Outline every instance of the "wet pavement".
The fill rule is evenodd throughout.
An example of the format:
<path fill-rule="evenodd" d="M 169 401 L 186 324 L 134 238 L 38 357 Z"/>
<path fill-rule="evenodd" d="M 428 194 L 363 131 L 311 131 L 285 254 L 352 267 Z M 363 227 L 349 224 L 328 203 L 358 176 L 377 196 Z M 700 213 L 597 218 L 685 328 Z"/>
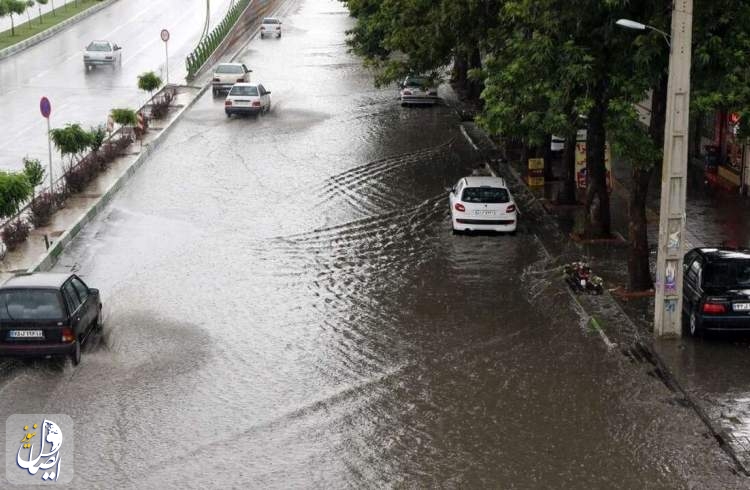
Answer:
<path fill-rule="evenodd" d="M 285 19 L 283 39 L 254 40 L 241 58 L 252 63 L 255 78 L 272 91 L 273 112 L 259 118 L 225 118 L 222 100 L 204 95 L 105 212 L 84 230 L 55 268 L 75 271 L 103 292 L 105 333 L 86 348 L 79 367 L 53 362 L 5 362 L 0 369 L 0 420 L 14 413 L 65 413 L 76 421 L 75 488 L 154 487 L 346 488 L 351 487 L 548 488 L 742 488 L 747 485 L 692 411 L 676 403 L 670 391 L 642 367 L 611 353 L 586 323 L 562 284 L 544 273 L 550 259 L 531 220 L 514 236 L 452 236 L 444 188 L 471 170 L 478 156 L 460 133 L 458 117 L 450 107 L 400 108 L 393 89 L 374 90 L 371 76 L 346 49 L 344 31 L 354 25 L 339 1 L 308 0 Z"/>
<path fill-rule="evenodd" d="M 3 110 L 0 125 L 0 170 L 18 170 L 23 168 L 22 157 L 38 158 L 47 165 L 48 155 L 46 124 L 39 111 L 39 99 L 46 95 L 52 103 L 51 124 L 53 128 L 77 122 L 85 128 L 106 123 L 110 109 L 118 107 L 139 108 L 149 97 L 137 88 L 137 76 L 151 69 L 165 78 L 165 45 L 160 39 L 160 32 L 164 27 L 170 31 L 169 52 L 169 74 L 171 83 L 183 83 L 186 74 L 185 57 L 195 46 L 201 34 L 205 20 L 206 2 L 176 0 L 120 0 L 39 44 L 0 61 L 0 106 Z M 82 62 L 83 48 L 94 39 L 110 40 L 122 46 L 122 65 L 116 68 L 100 67 L 87 71 Z M 229 4 L 229 0 L 210 1 L 213 27 L 223 17 Z M 59 154 L 53 149 L 54 172 L 60 176 L 61 161 Z M 61 8 L 59 0 L 55 6 Z"/>

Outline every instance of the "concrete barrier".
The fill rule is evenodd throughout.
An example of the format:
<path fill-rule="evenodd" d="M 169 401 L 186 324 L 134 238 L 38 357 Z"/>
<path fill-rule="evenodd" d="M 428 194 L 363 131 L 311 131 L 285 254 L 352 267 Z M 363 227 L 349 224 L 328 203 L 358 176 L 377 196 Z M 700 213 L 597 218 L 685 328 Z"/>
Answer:
<path fill-rule="evenodd" d="M 4 49 L 0 50 L 0 60 L 10 56 L 37 44 L 51 37 L 57 33 L 107 7 L 118 0 L 104 0 L 99 4 L 91 7 L 86 10 L 27 39 Z"/>

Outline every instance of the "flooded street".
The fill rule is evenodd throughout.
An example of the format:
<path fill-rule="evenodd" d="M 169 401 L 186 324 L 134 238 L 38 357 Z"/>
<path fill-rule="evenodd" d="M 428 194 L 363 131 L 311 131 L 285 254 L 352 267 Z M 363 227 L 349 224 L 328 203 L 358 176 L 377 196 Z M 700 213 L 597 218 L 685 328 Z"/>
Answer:
<path fill-rule="evenodd" d="M 634 488 L 747 488 L 747 483 L 693 412 L 675 402 L 673 394 L 643 367 L 608 349 L 596 333 L 590 332 L 562 283 L 543 273 L 549 259 L 531 224 L 522 224 L 517 236 L 455 236 L 451 234 L 446 188 L 471 171 L 478 157 L 461 133 L 456 112 L 446 104 L 431 108 L 401 108 L 394 88 L 374 89 L 371 75 L 346 48 L 345 31 L 354 25 L 341 3 L 333 0 L 306 0 L 285 19 L 282 39 L 253 40 L 240 58 L 272 95 L 272 111 L 261 117 L 225 117 L 222 100 L 207 92 L 188 112 L 149 161 L 61 257 L 55 270 L 75 272 L 103 293 L 105 333 L 84 349 L 81 366 L 45 361 L 0 364 L 0 420 L 19 413 L 67 413 L 76 422 L 75 488 Z"/>

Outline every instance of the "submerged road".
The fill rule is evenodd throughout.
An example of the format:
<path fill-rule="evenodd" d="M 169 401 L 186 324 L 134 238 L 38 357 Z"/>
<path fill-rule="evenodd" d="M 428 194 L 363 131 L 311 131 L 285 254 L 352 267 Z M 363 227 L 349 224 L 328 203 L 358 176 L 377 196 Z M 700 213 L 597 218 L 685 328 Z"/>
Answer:
<path fill-rule="evenodd" d="M 28 156 L 48 163 L 46 124 L 39 111 L 39 99 L 46 95 L 52 102 L 51 127 L 61 127 L 68 123 L 80 123 L 85 128 L 105 123 L 110 110 L 117 107 L 138 108 L 148 99 L 148 95 L 137 88 L 137 76 L 151 69 L 165 78 L 165 49 L 159 33 L 164 27 L 170 31 L 169 51 L 170 59 L 169 67 L 170 81 L 183 83 L 186 74 L 185 59 L 200 37 L 205 21 L 206 3 L 202 1 L 164 0 L 121 0 L 39 44 L 0 61 L 0 170 L 18 170 L 22 168 L 22 158 Z M 87 71 L 82 61 L 83 49 L 95 39 L 109 40 L 122 46 L 122 66 L 115 69 L 103 67 Z M 222 19 L 230 0 L 213 0 L 211 4 L 212 26 Z M 52 148 L 57 176 L 61 169 L 60 155 Z"/>
<path fill-rule="evenodd" d="M 392 89 L 374 90 L 371 76 L 347 50 L 344 33 L 354 22 L 336 0 L 306 0 L 284 20 L 284 37 L 251 42 L 243 56 L 273 97 L 272 113 L 258 118 L 225 118 L 222 101 L 207 94 L 193 107 L 131 182 L 61 257 L 56 270 L 73 270 L 102 291 L 105 307 L 105 333 L 84 349 L 81 366 L 45 361 L 4 363 L 0 372 L 0 420 L 14 413 L 64 413 L 76 421 L 75 488 L 350 488 L 740 488 L 745 484 L 693 412 L 677 404 L 661 382 L 606 348 L 596 334 L 591 334 L 562 285 L 544 278 L 545 250 L 528 224 L 515 236 L 452 236 L 445 188 L 472 169 L 477 156 L 461 135 L 458 118 L 450 107 L 401 108 Z"/>

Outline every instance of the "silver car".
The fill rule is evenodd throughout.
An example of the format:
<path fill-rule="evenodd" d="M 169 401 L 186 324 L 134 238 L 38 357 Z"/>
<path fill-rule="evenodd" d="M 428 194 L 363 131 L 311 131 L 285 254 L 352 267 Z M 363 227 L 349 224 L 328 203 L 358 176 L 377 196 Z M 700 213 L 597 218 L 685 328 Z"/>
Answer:
<path fill-rule="evenodd" d="M 435 105 L 439 100 L 437 89 L 433 86 L 429 79 L 424 77 L 408 76 L 400 86 L 400 95 L 401 105 L 405 106 L 413 104 L 428 105 Z"/>

